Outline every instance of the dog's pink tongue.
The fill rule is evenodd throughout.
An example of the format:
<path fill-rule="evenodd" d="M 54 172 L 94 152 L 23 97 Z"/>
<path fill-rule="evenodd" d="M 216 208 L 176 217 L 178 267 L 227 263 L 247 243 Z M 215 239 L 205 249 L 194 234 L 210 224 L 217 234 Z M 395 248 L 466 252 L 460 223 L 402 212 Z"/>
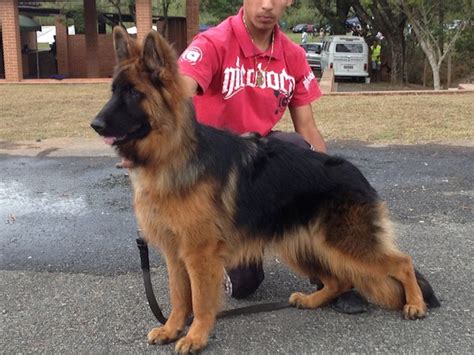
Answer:
<path fill-rule="evenodd" d="M 107 145 L 111 145 L 115 142 L 116 138 L 117 137 L 104 137 L 104 141 Z"/>

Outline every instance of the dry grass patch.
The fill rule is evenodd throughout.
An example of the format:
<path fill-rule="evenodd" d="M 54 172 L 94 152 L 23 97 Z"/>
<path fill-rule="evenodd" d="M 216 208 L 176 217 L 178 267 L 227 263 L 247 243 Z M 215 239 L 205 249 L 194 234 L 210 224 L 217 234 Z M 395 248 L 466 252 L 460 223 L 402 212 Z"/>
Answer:
<path fill-rule="evenodd" d="M 325 96 L 314 104 L 313 108 L 317 123 L 327 140 L 357 140 L 376 143 L 431 143 L 472 142 L 474 136 L 473 129 L 474 93 L 463 94 L 372 96 Z M 69 137 L 96 137 L 95 133 L 89 128 L 89 122 L 102 107 L 110 96 L 110 84 L 96 84 L 72 85 L 60 84 L 58 85 L 0 85 L 0 139 L 11 141 Z M 292 130 L 292 125 L 287 114 L 276 128 L 284 130 Z"/>
<path fill-rule="evenodd" d="M 325 96 L 313 105 L 313 111 L 318 125 L 326 139 L 349 140 L 357 140 L 375 143 L 398 143 L 402 144 L 429 143 L 470 142 L 474 139 L 473 123 L 474 101 L 474 92 L 464 94 L 426 95 L 349 96 Z M 292 129 L 292 124 L 287 114 L 278 127 L 284 130 Z"/>
<path fill-rule="evenodd" d="M 0 139 L 9 140 L 28 140 L 67 137 L 94 137 L 95 133 L 90 129 L 89 122 L 102 107 L 110 95 L 110 84 L 104 84 L 64 85 L 58 84 L 48 85 L 0 85 Z"/>

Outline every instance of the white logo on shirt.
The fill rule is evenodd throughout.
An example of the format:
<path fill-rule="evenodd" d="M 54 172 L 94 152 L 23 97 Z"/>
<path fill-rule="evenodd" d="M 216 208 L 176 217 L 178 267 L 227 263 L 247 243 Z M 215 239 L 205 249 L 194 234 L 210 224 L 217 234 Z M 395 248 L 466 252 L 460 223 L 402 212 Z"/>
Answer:
<path fill-rule="evenodd" d="M 263 71 L 262 66 L 262 62 L 258 64 L 257 68 L 245 68 L 243 64 L 240 64 L 240 59 L 238 56 L 237 58 L 235 67 L 228 67 L 224 69 L 224 77 L 222 91 L 225 100 L 230 98 L 242 90 L 246 87 L 258 87 L 262 89 L 268 88 L 279 91 L 283 94 L 288 97 L 292 96 L 295 86 L 295 78 L 287 73 L 285 69 L 284 69 L 279 73 L 272 71 Z M 261 85 L 257 85 L 256 80 L 256 69 L 259 73 L 259 75 L 263 75 L 263 79 Z"/>
<path fill-rule="evenodd" d="M 185 50 L 181 56 L 181 59 L 188 62 L 193 65 L 194 65 L 200 61 L 202 61 L 201 60 L 203 56 L 202 50 L 198 47 L 189 47 L 189 48 Z"/>
<path fill-rule="evenodd" d="M 303 84 L 307 91 L 309 91 L 310 85 L 312 80 L 315 80 L 315 76 L 313 72 L 311 71 L 308 75 L 304 77 L 304 79 Z"/>

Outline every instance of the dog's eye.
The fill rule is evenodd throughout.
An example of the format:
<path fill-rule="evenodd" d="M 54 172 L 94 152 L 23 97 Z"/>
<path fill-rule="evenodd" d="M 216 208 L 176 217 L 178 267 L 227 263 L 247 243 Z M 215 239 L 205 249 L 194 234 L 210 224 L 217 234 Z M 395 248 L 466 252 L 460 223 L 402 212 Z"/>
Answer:
<path fill-rule="evenodd" d="M 140 98 L 141 94 L 138 90 L 137 90 L 131 85 L 127 85 L 123 90 L 123 92 L 127 97 L 132 99 L 136 99 Z"/>
<path fill-rule="evenodd" d="M 142 94 L 133 87 L 131 87 L 127 92 L 127 94 L 131 97 L 135 99 L 139 98 L 141 95 Z"/>

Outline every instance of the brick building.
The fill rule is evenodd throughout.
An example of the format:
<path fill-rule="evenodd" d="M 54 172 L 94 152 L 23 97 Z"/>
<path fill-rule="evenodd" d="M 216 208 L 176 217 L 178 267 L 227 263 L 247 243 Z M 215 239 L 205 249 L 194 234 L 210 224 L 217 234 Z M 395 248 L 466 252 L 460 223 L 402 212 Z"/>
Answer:
<path fill-rule="evenodd" d="M 90 78 L 110 76 L 114 61 L 111 35 L 98 34 L 96 0 L 83 0 L 84 8 L 85 34 L 80 36 L 68 36 L 64 15 L 55 15 L 57 72 L 66 77 L 83 77 Z M 16 82 L 23 80 L 24 74 L 22 59 L 22 40 L 20 36 L 19 13 L 18 0 L 0 0 L 1 52 L 3 59 L 4 74 L 7 81 Z M 186 16 L 183 23 L 179 24 L 178 20 L 171 22 L 176 25 L 176 29 L 170 32 L 173 40 L 178 46 L 177 50 L 182 50 L 186 43 L 190 42 L 199 29 L 199 0 L 186 0 Z M 152 7 L 151 0 L 136 0 L 136 13 L 137 35 L 138 40 L 142 40 L 152 27 Z M 36 0 L 31 0 L 28 2 L 40 2 L 47 3 L 56 1 Z M 178 30 L 180 26 L 185 29 L 183 34 Z M 186 38 L 180 42 L 180 37 Z"/>

